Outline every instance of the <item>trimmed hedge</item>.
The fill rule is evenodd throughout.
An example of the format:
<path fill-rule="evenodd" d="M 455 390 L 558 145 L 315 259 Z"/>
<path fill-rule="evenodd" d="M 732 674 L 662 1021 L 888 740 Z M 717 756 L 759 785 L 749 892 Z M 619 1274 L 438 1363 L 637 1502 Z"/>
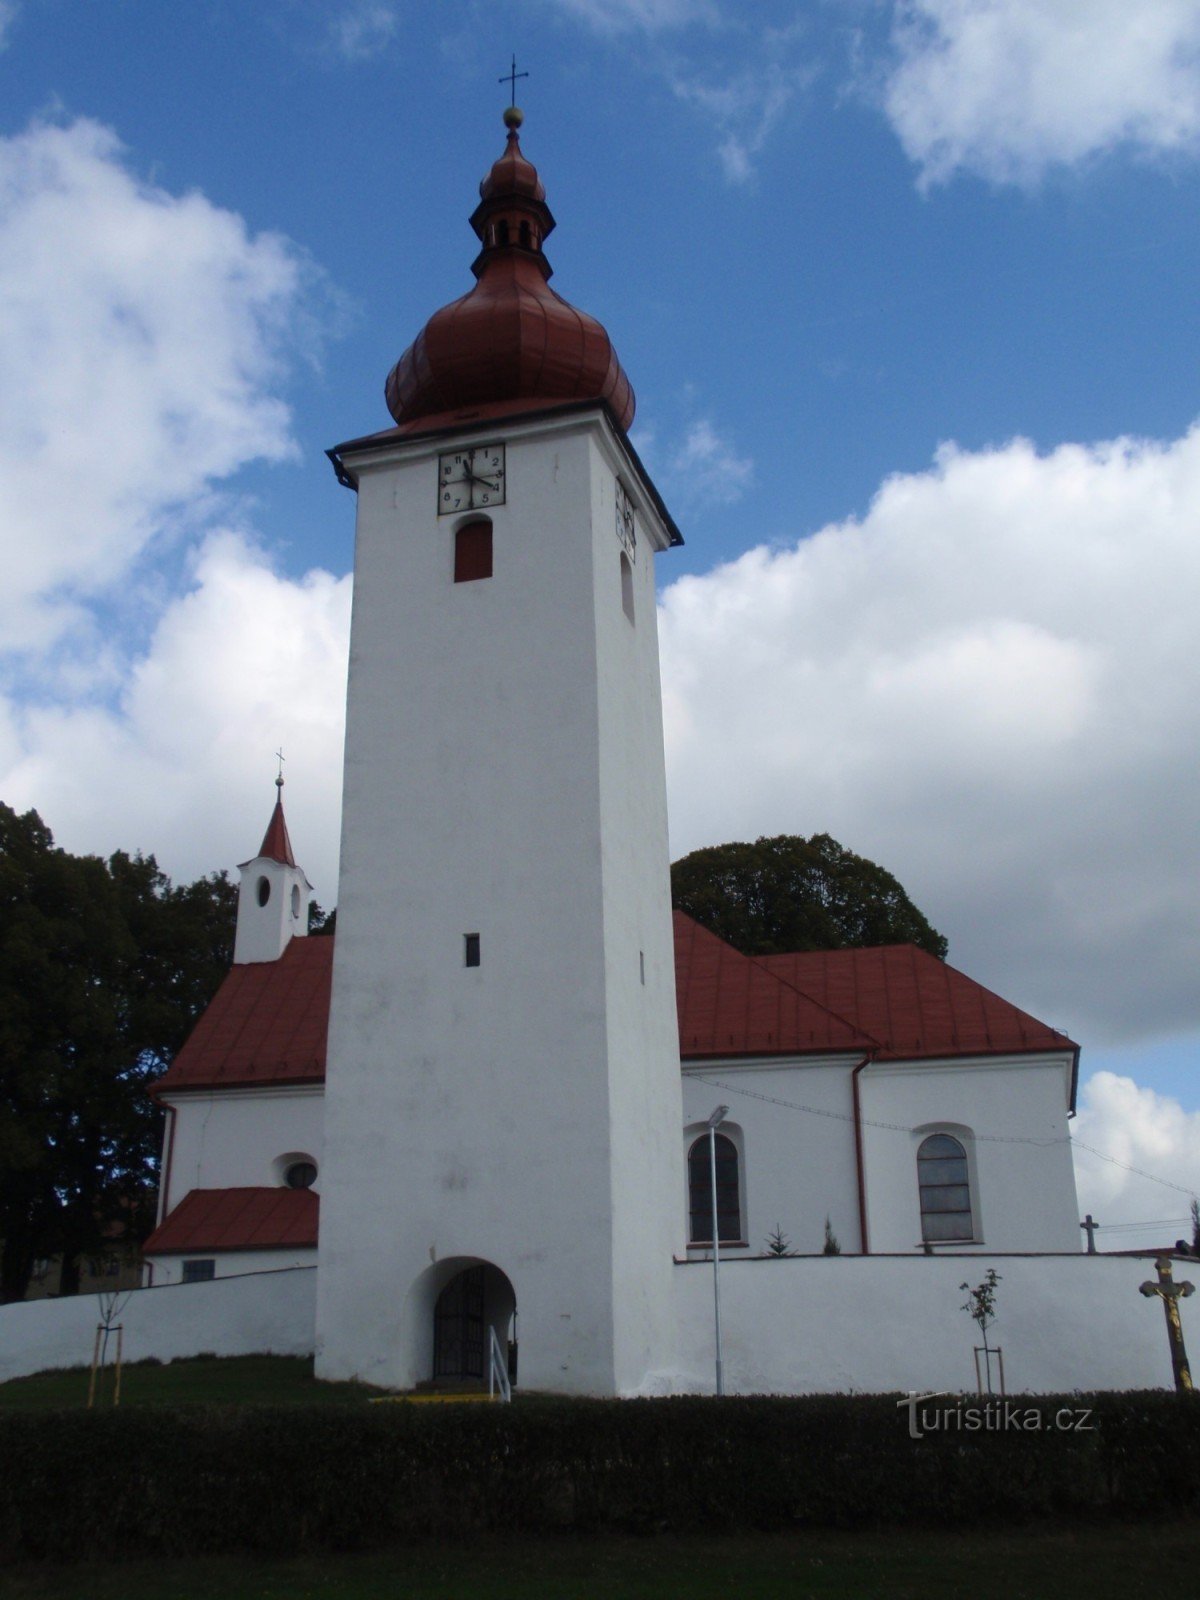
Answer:
<path fill-rule="evenodd" d="M 1024 1414 L 1040 1413 L 1041 1431 L 940 1431 L 910 1438 L 907 1413 L 891 1397 L 701 1398 L 618 1402 L 525 1399 L 512 1406 L 364 1406 L 361 1411 L 289 1407 L 216 1407 L 0 1415 L 0 1556 L 75 1558 L 213 1553 L 340 1551 L 481 1532 L 684 1532 L 877 1527 L 900 1523 L 946 1526 L 1054 1517 L 1117 1518 L 1200 1513 L 1200 1403 L 1155 1393 L 1009 1400 Z M 1091 1431 L 1060 1431 L 1053 1420 L 1060 1408 L 1092 1407 Z"/>

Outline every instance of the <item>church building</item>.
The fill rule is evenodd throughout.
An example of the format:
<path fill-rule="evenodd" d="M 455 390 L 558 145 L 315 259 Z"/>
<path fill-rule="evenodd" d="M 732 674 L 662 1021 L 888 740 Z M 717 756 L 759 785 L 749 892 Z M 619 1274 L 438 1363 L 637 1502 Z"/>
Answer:
<path fill-rule="evenodd" d="M 280 794 L 258 854 L 242 866 L 234 968 L 156 1090 L 167 1114 L 159 1224 L 145 1249 L 154 1285 L 316 1264 L 316 1373 L 405 1389 L 430 1380 L 481 1380 L 498 1350 L 524 1387 L 569 1393 L 634 1394 L 670 1388 L 681 1365 L 680 1279 L 702 1260 L 766 1256 L 770 1237 L 816 1256 L 833 1236 L 847 1256 L 1080 1250 L 1068 1127 L 1078 1074 L 1077 1045 L 913 945 L 748 958 L 671 907 L 654 566 L 682 537 L 628 438 L 635 395 L 603 326 L 552 291 L 545 242 L 556 224 L 510 107 L 506 148 L 479 186 L 473 288 L 432 316 L 386 380 L 392 426 L 329 451 L 338 479 L 358 496 L 337 935 L 307 936 L 308 880 L 295 861 Z"/>

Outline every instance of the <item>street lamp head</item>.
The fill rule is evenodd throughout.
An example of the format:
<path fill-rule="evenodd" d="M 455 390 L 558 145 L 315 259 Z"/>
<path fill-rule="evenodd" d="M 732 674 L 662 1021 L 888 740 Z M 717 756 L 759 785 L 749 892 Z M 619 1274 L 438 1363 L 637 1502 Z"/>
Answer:
<path fill-rule="evenodd" d="M 707 1120 L 706 1127 L 712 1129 L 719 1127 L 724 1120 L 728 1113 L 729 1109 L 728 1105 L 720 1105 L 713 1112 Z"/>

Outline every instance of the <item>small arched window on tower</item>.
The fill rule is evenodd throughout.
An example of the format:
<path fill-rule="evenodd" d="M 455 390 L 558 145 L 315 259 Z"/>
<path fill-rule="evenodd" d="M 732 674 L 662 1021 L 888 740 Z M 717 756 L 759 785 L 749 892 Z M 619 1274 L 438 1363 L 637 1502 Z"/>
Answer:
<path fill-rule="evenodd" d="M 486 518 L 477 518 L 461 525 L 455 532 L 454 583 L 468 582 L 492 577 L 493 571 L 492 540 L 492 523 Z"/>
<path fill-rule="evenodd" d="M 948 1133 L 932 1133 L 922 1141 L 917 1152 L 917 1162 L 921 1217 L 922 1241 L 930 1243 L 969 1240 L 974 1238 L 974 1232 L 967 1153 L 962 1141 Z"/>
<path fill-rule="evenodd" d="M 507 219 L 500 219 L 497 226 L 497 242 L 499 246 L 507 246 L 509 243 L 509 223 Z"/>
<path fill-rule="evenodd" d="M 634 588 L 632 565 L 626 553 L 622 550 L 620 557 L 621 594 L 623 610 L 630 624 L 635 621 Z"/>
<path fill-rule="evenodd" d="M 715 1143 L 718 1237 L 720 1243 L 738 1243 L 742 1238 L 739 1161 L 737 1147 L 727 1135 L 716 1133 Z M 693 1245 L 712 1244 L 712 1154 L 709 1135 L 704 1133 L 692 1143 L 688 1153 L 689 1225 L 689 1242 Z"/>
<path fill-rule="evenodd" d="M 521 246 L 527 249 L 531 247 L 531 232 L 529 220 L 522 219 L 519 225 L 519 242 Z"/>

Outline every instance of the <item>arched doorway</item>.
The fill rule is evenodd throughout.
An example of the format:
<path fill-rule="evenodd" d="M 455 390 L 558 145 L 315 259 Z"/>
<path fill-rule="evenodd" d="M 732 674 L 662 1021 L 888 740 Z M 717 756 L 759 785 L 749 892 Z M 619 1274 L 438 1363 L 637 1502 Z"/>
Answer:
<path fill-rule="evenodd" d="M 511 1282 L 500 1269 L 485 1261 L 474 1261 L 461 1266 L 442 1286 L 433 1307 L 433 1379 L 435 1383 L 463 1381 L 482 1383 L 488 1373 L 489 1329 L 494 1329 L 502 1353 L 506 1356 L 510 1380 L 516 1382 L 516 1301 Z"/>

